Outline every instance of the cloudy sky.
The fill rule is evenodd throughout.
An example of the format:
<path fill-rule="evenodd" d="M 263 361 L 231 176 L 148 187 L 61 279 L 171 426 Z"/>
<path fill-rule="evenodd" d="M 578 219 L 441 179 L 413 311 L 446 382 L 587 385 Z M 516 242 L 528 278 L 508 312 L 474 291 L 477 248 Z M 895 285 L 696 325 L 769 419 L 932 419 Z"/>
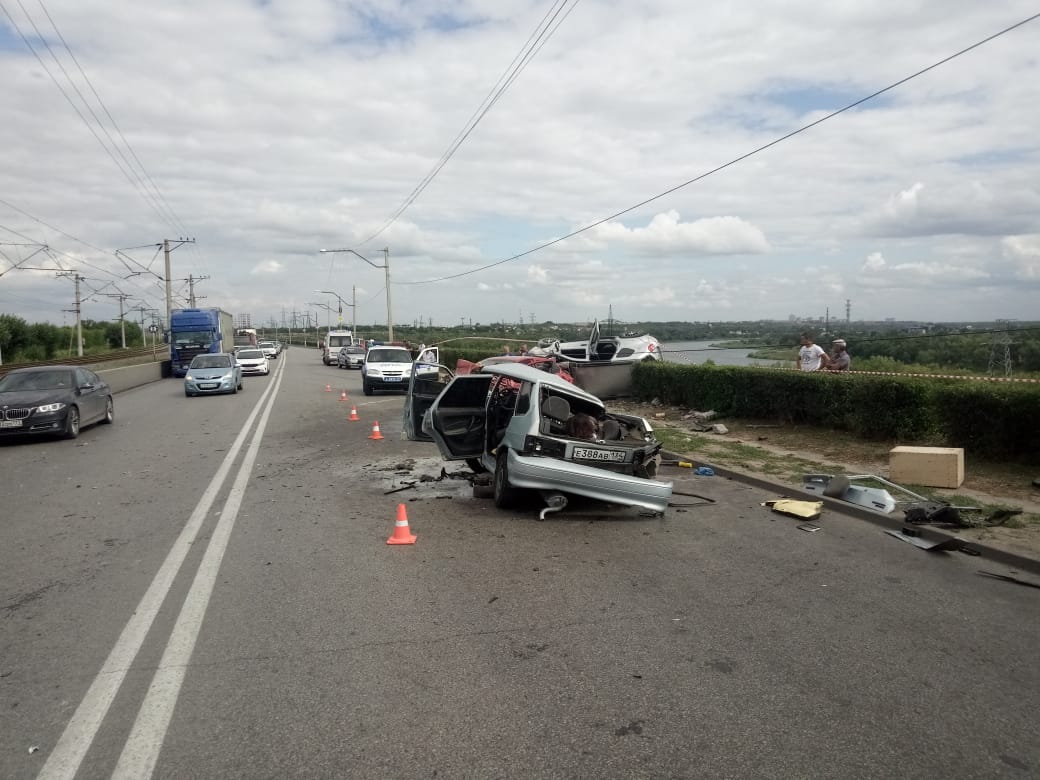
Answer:
<path fill-rule="evenodd" d="M 196 238 L 171 253 L 174 305 L 184 305 L 191 276 L 199 302 L 265 322 L 309 311 L 326 323 L 327 289 L 355 303 L 358 322 L 386 321 L 385 273 L 348 253 L 318 254 L 320 248 L 352 248 L 378 266 L 389 249 L 394 322 L 582 321 L 612 313 L 620 320 L 729 320 L 841 315 L 850 299 L 853 319 L 979 320 L 1040 318 L 1040 20 L 1031 21 L 858 106 L 715 172 L 711 172 L 1033 15 L 1037 6 L 1022 1 L 906 0 L 698 4 L 680 0 L 209 0 L 0 0 L 0 311 L 35 321 L 70 322 L 75 283 L 46 269 L 74 269 L 83 277 L 84 317 L 116 318 L 119 292 L 132 296 L 127 305 L 165 310 L 162 239 Z"/>

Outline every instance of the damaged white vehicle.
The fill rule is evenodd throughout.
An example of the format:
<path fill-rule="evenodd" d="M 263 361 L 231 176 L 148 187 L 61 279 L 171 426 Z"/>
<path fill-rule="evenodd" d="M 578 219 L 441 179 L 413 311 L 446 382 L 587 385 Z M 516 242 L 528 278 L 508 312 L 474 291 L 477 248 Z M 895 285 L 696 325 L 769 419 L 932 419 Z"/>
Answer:
<path fill-rule="evenodd" d="M 548 504 L 539 517 L 565 508 L 568 495 L 579 495 L 606 502 L 664 512 L 672 495 L 672 483 L 657 480 L 661 446 L 644 418 L 608 412 L 601 401 L 595 396 L 553 374 L 523 364 L 505 363 L 484 366 L 479 372 L 455 377 L 445 366 L 417 363 L 413 370 L 404 415 L 405 432 L 409 439 L 435 441 L 443 457 L 450 460 L 465 460 L 474 470 L 493 472 L 494 501 L 499 508 L 510 508 L 525 490 L 537 491 Z M 580 432 L 576 420 L 589 426 Z"/>

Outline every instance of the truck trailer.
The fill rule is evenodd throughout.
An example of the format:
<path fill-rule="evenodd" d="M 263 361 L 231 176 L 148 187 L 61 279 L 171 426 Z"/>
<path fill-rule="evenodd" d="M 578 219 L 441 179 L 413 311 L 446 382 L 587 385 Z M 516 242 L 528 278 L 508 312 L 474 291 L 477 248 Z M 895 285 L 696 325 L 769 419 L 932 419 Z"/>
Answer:
<path fill-rule="evenodd" d="M 258 341 L 256 329 L 250 328 L 240 328 L 235 331 L 234 342 L 234 347 L 257 347 Z"/>
<path fill-rule="evenodd" d="M 234 328 L 232 315 L 218 308 L 172 309 L 170 317 L 170 348 L 173 374 L 178 377 L 184 377 L 192 360 L 198 354 L 229 352 L 233 351 Z"/>

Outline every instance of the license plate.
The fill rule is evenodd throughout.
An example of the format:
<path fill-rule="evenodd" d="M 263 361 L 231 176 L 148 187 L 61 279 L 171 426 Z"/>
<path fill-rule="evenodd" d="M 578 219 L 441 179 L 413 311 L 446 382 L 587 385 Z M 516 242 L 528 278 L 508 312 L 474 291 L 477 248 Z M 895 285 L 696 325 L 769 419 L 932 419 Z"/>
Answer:
<path fill-rule="evenodd" d="M 574 448 L 572 458 L 577 459 L 616 462 L 624 462 L 625 458 L 625 452 L 616 450 L 607 450 L 584 448 Z"/>
<path fill-rule="evenodd" d="M 383 378 L 385 382 L 397 382 L 402 381 L 402 377 L 385 377 Z"/>
<path fill-rule="evenodd" d="M 0 428 L 17 428 L 22 427 L 23 423 L 22 420 L 2 420 L 0 423 Z"/>
<path fill-rule="evenodd" d="M 213 389 L 218 387 L 218 383 L 200 383 L 200 389 Z"/>

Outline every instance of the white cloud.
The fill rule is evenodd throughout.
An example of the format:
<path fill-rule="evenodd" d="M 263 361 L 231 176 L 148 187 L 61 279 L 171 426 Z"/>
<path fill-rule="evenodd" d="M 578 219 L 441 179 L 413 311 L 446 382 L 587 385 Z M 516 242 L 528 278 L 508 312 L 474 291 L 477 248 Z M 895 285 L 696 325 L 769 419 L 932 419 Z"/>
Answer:
<path fill-rule="evenodd" d="M 891 196 L 886 203 L 865 221 L 865 234 L 876 236 L 927 236 L 955 234 L 994 236 L 1010 232 L 1035 223 L 1035 215 L 1040 206 L 1040 190 L 1034 185 L 996 190 L 986 183 L 976 180 L 961 180 L 942 187 L 929 187 L 920 181 Z"/>
<path fill-rule="evenodd" d="M 251 274 L 256 275 L 275 275 L 280 274 L 285 270 L 285 266 L 276 260 L 268 259 L 260 263 L 252 269 Z"/>
<path fill-rule="evenodd" d="M 874 252 L 868 255 L 862 267 L 862 271 L 882 271 L 886 266 L 886 262 L 881 252 Z"/>
<path fill-rule="evenodd" d="M 1004 256 L 1016 264 L 1016 275 L 1023 279 L 1034 280 L 1040 280 L 1040 234 L 1029 234 L 1025 235 L 1009 236 L 1003 239 L 1002 246 Z"/>
<path fill-rule="evenodd" d="M 607 222 L 591 230 L 589 240 L 606 249 L 618 247 L 645 256 L 677 256 L 693 254 L 704 255 L 757 254 L 769 251 L 769 246 L 760 229 L 737 217 L 723 216 L 699 219 L 692 222 L 683 222 L 675 210 L 655 215 L 645 227 L 629 228 L 619 222 Z"/>

